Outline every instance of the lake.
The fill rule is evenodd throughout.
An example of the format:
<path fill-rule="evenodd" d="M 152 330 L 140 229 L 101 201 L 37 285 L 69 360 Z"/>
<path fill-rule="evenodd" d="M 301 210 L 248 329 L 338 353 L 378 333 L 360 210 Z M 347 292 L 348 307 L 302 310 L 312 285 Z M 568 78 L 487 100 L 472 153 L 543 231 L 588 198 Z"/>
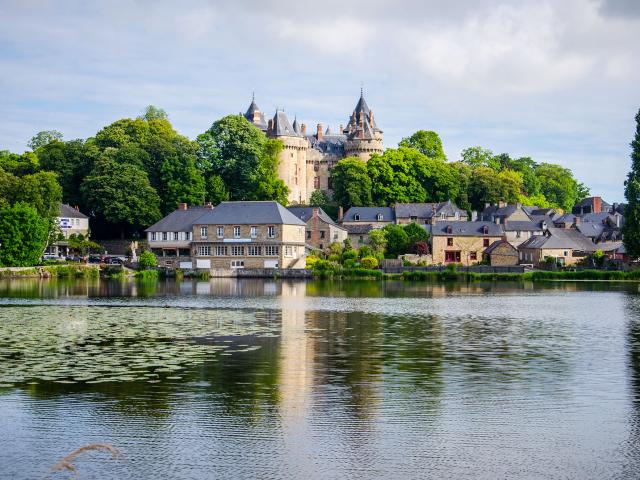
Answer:
<path fill-rule="evenodd" d="M 72 461 L 81 479 L 207 479 L 211 478 L 310 479 L 341 478 L 605 479 L 640 478 L 640 297 L 636 283 L 508 283 L 438 284 L 399 282 L 340 282 L 213 279 L 209 281 L 138 283 L 134 281 L 20 279 L 0 281 L 0 479 L 71 478 L 71 471 L 48 472 L 60 459 L 82 445 L 106 442 L 121 451 L 119 459 L 100 451 L 88 451 Z"/>

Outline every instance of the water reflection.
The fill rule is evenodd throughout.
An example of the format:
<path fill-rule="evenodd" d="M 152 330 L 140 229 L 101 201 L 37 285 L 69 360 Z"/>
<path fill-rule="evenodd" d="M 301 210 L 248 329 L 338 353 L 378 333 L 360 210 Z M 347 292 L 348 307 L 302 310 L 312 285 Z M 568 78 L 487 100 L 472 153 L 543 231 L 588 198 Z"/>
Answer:
<path fill-rule="evenodd" d="M 154 343 L 167 340 L 153 335 L 154 319 L 162 319 L 174 333 L 193 323 L 194 346 L 229 346 L 156 381 L 141 380 L 101 383 L 16 382 L 16 388 L 0 388 L 0 429 L 10 434 L 0 438 L 0 466 L 17 478 L 36 477 L 82 439 L 108 440 L 126 451 L 128 461 L 82 465 L 86 478 L 209 478 L 213 470 L 222 477 L 307 478 L 345 477 L 420 478 L 427 472 L 437 478 L 601 478 L 632 477 L 640 465 L 640 306 L 636 286 L 577 283 L 547 284 L 428 284 L 360 282 L 314 282 L 214 279 L 210 281 L 163 282 L 27 280 L 0 283 L 0 292 L 6 306 L 0 310 L 0 322 L 10 322 L 19 311 L 26 328 L 58 322 L 55 332 L 71 359 L 96 332 L 96 321 L 117 320 L 128 325 L 126 341 L 152 352 Z M 119 342 L 120 329 L 105 330 L 111 340 Z M 6 323 L 0 329 L 0 343 L 8 341 Z M 68 347 L 71 333 L 77 345 Z"/>

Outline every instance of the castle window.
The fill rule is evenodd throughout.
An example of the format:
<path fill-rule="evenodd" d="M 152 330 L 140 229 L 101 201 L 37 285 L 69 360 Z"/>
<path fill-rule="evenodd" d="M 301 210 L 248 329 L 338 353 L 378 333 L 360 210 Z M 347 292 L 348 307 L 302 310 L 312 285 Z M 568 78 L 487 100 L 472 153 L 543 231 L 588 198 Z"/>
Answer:
<path fill-rule="evenodd" d="M 319 177 L 315 177 L 314 180 L 314 187 L 316 190 L 320 189 L 320 179 Z"/>
<path fill-rule="evenodd" d="M 332 188 L 332 179 L 330 176 L 328 179 L 328 189 L 331 190 Z"/>
<path fill-rule="evenodd" d="M 314 171 L 319 171 L 320 165 L 318 161 L 317 160 L 314 164 Z"/>

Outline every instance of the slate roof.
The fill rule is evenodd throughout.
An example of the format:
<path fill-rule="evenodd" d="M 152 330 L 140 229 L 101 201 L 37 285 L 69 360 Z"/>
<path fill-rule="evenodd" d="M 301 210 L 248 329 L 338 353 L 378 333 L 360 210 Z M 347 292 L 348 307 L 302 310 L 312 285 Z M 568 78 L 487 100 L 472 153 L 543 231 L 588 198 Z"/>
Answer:
<path fill-rule="evenodd" d="M 587 222 L 594 223 L 601 223 L 607 220 L 611 217 L 612 221 L 615 221 L 615 217 L 608 212 L 601 212 L 597 213 L 590 213 L 582 215 L 581 218 L 583 223 Z"/>
<path fill-rule="evenodd" d="M 489 254 L 493 252 L 496 248 L 504 244 L 508 245 L 512 251 L 516 252 L 516 256 L 517 254 L 517 249 L 510 244 L 510 243 L 505 240 L 497 240 L 484 250 L 484 253 Z"/>
<path fill-rule="evenodd" d="M 196 224 L 240 225 L 279 224 L 306 226 L 306 223 L 301 220 L 279 203 L 274 201 L 238 201 L 234 202 L 222 202 L 212 210 L 209 209 L 205 214 L 198 218 Z"/>
<path fill-rule="evenodd" d="M 273 118 L 273 122 L 272 126 L 271 135 L 276 136 L 300 136 L 296 132 L 293 127 L 290 123 L 284 111 L 277 110 Z"/>
<path fill-rule="evenodd" d="M 312 217 L 314 208 L 318 208 L 318 218 L 327 223 L 338 228 L 345 228 L 336 224 L 331 218 L 322 208 L 316 207 L 288 207 L 289 211 L 305 223 L 309 221 Z"/>
<path fill-rule="evenodd" d="M 253 98 L 252 101 L 244 116 L 248 121 L 252 123 L 259 128 L 263 130 L 267 130 L 267 123 L 265 119 L 264 115 L 260 110 L 254 100 Z M 257 122 L 254 122 L 254 113 L 259 112 L 259 117 Z"/>
<path fill-rule="evenodd" d="M 538 249 L 542 248 L 551 249 L 568 249 L 587 252 L 591 252 L 597 250 L 597 246 L 595 245 L 586 237 L 577 230 L 571 228 L 567 229 L 553 228 L 548 228 L 549 235 L 536 235 L 531 237 L 519 246 L 520 249 Z"/>
<path fill-rule="evenodd" d="M 572 213 L 567 213 L 553 220 L 554 224 L 555 223 L 574 224 L 573 223 L 575 219 L 575 215 L 571 214 Z"/>
<path fill-rule="evenodd" d="M 395 213 L 393 208 L 389 207 L 351 207 L 343 216 L 343 222 L 378 222 L 381 220 L 377 220 L 377 216 L 380 212 L 383 216 L 382 222 L 395 222 Z M 355 220 L 355 215 L 359 214 L 359 220 Z"/>
<path fill-rule="evenodd" d="M 396 218 L 409 218 L 413 217 L 429 219 L 444 212 L 447 216 L 454 216 L 456 212 L 462 217 L 467 217 L 467 212 L 459 208 L 450 201 L 445 202 L 435 203 L 399 203 L 395 204 L 395 210 Z"/>
<path fill-rule="evenodd" d="M 588 237 L 594 238 L 600 236 L 603 232 L 605 230 L 606 226 L 601 223 L 589 222 L 577 225 L 576 228 L 579 231 L 584 235 Z"/>
<path fill-rule="evenodd" d="M 307 138 L 312 148 L 320 151 L 325 154 L 329 154 L 341 157 L 344 157 L 344 144 L 347 138 L 345 135 L 336 135 L 324 136 L 319 141 L 315 135 L 308 135 Z"/>
<path fill-rule="evenodd" d="M 481 213 L 481 219 L 487 221 L 492 219 L 492 217 L 505 217 L 513 214 L 516 210 L 518 206 L 510 204 L 503 207 L 499 207 L 498 205 L 491 205 L 485 208 Z M 528 213 L 525 209 L 525 213 L 529 214 Z"/>
<path fill-rule="evenodd" d="M 430 227 L 431 236 L 503 236 L 504 233 L 502 225 L 487 221 L 476 221 L 472 222 L 464 221 L 440 221 Z M 487 234 L 484 233 L 484 227 L 487 227 Z M 451 232 L 448 231 L 448 227 L 451 227 Z"/>
<path fill-rule="evenodd" d="M 178 209 L 172 212 L 145 230 L 145 232 L 182 232 L 191 231 L 197 220 L 206 213 L 212 211 L 211 209 L 200 206 L 196 207 L 192 207 L 186 210 L 182 210 Z"/>
<path fill-rule="evenodd" d="M 67 204 L 60 204 L 60 212 L 59 217 L 70 218 L 88 218 L 88 216 L 84 214 Z"/>
<path fill-rule="evenodd" d="M 360 235 L 367 234 L 374 229 L 373 228 L 372 226 L 368 224 L 363 224 L 361 225 L 344 225 L 343 228 L 347 230 L 348 234 L 353 234 Z"/>

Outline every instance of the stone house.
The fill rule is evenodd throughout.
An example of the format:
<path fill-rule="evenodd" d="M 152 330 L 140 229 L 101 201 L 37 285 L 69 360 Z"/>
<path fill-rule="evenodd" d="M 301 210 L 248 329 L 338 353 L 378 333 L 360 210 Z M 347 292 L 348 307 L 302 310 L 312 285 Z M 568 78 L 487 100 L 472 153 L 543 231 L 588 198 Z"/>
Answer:
<path fill-rule="evenodd" d="M 534 236 L 519 246 L 519 251 L 520 263 L 528 264 L 532 264 L 536 267 L 543 265 L 547 257 L 551 257 L 561 264 L 567 266 L 573 265 L 581 260 L 586 256 L 597 250 L 597 246 L 595 245 L 577 229 L 573 228 L 565 229 L 552 227 L 547 230 L 543 236 Z"/>
<path fill-rule="evenodd" d="M 339 221 L 343 227 L 358 225 L 369 225 L 373 228 L 382 228 L 387 225 L 395 223 L 396 220 L 394 208 L 390 207 L 350 207 L 343 216 L 339 216 Z"/>
<path fill-rule="evenodd" d="M 516 248 L 531 237 L 535 235 L 543 235 L 549 225 L 546 217 L 543 219 L 536 218 L 535 220 L 510 220 L 504 219 L 502 226 L 505 234 L 505 238 L 512 246 Z"/>
<path fill-rule="evenodd" d="M 433 264 L 461 263 L 465 265 L 472 265 L 482 260 L 482 254 L 492 243 L 504 239 L 504 232 L 502 225 L 488 221 L 478 221 L 472 222 L 458 221 L 456 222 L 439 222 L 425 227 L 430 234 L 430 238 L 433 260 Z"/>
<path fill-rule="evenodd" d="M 488 263 L 492 266 L 514 266 L 519 264 L 519 257 L 518 250 L 512 244 L 505 240 L 500 240 L 493 243 L 484 251 L 483 256 L 484 261 Z"/>
<path fill-rule="evenodd" d="M 152 252 L 157 256 L 159 265 L 163 267 L 189 269 L 193 268 L 191 249 L 191 243 L 193 239 L 193 224 L 206 213 L 212 211 L 213 207 L 210 203 L 203 206 L 188 207 L 186 203 L 181 203 L 177 209 L 145 230 L 147 237 L 147 241 Z"/>
<path fill-rule="evenodd" d="M 316 207 L 288 207 L 288 210 L 301 220 L 306 223 L 305 241 L 307 245 L 320 250 L 324 250 L 332 243 L 336 242 L 341 243 L 347 238 L 348 234 L 347 229 L 336 224 L 322 208 Z"/>
<path fill-rule="evenodd" d="M 370 224 L 355 225 L 344 225 L 352 248 L 357 249 L 364 245 L 369 245 L 369 233 L 374 229 Z"/>
<path fill-rule="evenodd" d="M 400 225 L 405 225 L 410 223 L 429 224 L 439 221 L 466 221 L 469 219 L 466 211 L 459 208 L 450 201 L 436 203 L 396 203 L 394 207 L 396 223 Z"/>
<path fill-rule="evenodd" d="M 531 220 L 530 214 L 528 213 L 526 208 L 519 203 L 515 204 L 507 204 L 503 202 L 500 202 L 495 205 L 486 204 L 484 210 L 478 215 L 478 220 L 483 221 L 488 221 L 498 223 L 503 223 L 506 221 L 526 221 Z"/>
<path fill-rule="evenodd" d="M 305 237 L 306 223 L 275 201 L 240 201 L 236 202 L 223 202 L 197 219 L 193 224 L 191 250 L 194 268 L 213 270 L 230 270 L 244 268 L 257 268 L 304 269 L 306 265 L 305 254 Z"/>
<path fill-rule="evenodd" d="M 68 239 L 71 235 L 81 235 L 85 238 L 88 238 L 90 234 L 89 223 L 89 217 L 81 212 L 78 207 L 73 207 L 67 204 L 61 204 L 57 220 L 58 226 L 62 234 L 63 238 L 49 246 L 44 254 L 60 256 L 65 256 L 69 254 Z"/>

